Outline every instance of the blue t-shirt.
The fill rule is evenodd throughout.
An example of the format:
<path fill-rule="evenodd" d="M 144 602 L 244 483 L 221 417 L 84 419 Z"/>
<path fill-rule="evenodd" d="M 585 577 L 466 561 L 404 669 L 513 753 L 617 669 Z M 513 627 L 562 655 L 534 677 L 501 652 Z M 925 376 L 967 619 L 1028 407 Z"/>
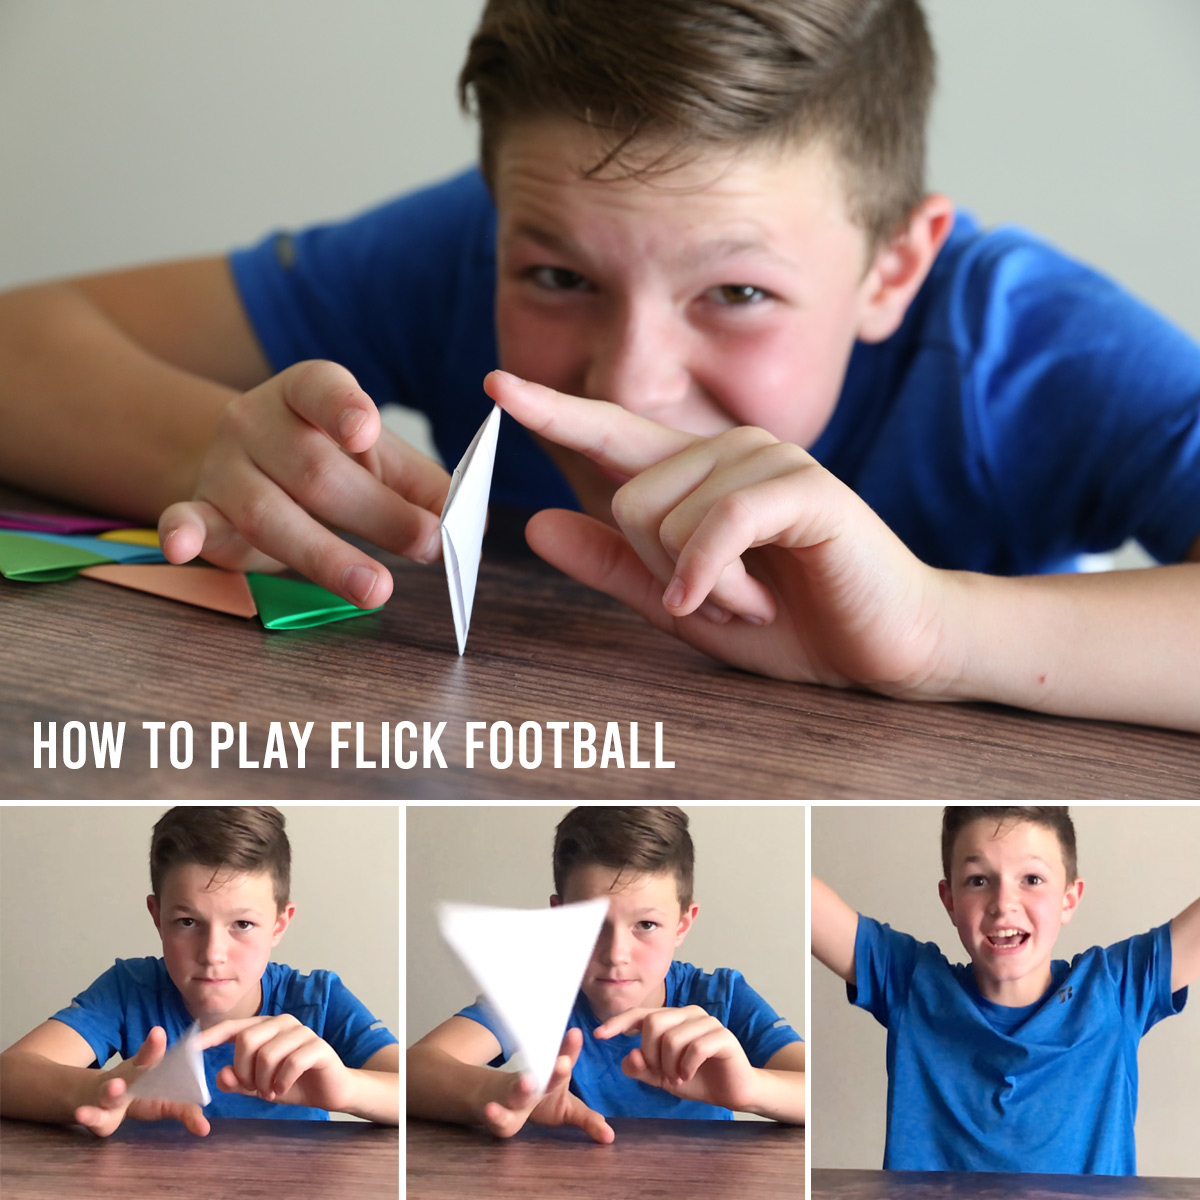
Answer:
<path fill-rule="evenodd" d="M 641 1034 L 623 1034 L 597 1041 L 592 1034 L 599 1023 L 583 993 L 579 993 L 566 1027 L 582 1029 L 583 1045 L 569 1087 L 587 1106 L 607 1117 L 649 1117 L 695 1119 L 733 1119 L 729 1109 L 693 1100 L 680 1099 L 663 1090 L 624 1076 L 620 1064 L 632 1049 L 640 1047 Z M 709 974 L 688 963 L 672 962 L 665 980 L 665 1007 L 699 1006 L 734 1033 L 752 1066 L 761 1069 L 780 1048 L 802 1039 L 748 984 L 739 971 L 722 967 Z M 502 1054 L 489 1065 L 500 1066 L 514 1053 L 507 1033 L 490 1008 L 481 999 L 457 1013 L 487 1027 L 501 1044 Z"/>
<path fill-rule="evenodd" d="M 855 948 L 856 985 L 847 985 L 848 998 L 887 1027 L 887 1136 L 883 1168 L 895 1170 L 947 1170 L 1128 1175 L 1136 1173 L 1134 1126 L 1137 1104 L 1139 1040 L 1156 1022 L 1183 1009 L 1188 989 L 1171 994 L 1171 937 L 1169 924 L 1105 948 L 1093 948 L 1068 961 L 1052 961 L 1052 986 L 1037 1003 L 1017 1009 L 994 1004 L 979 994 L 971 965 L 950 964 L 935 944 L 922 942 L 860 915 Z"/>
<path fill-rule="evenodd" d="M 135 1056 L 153 1026 L 163 1026 L 170 1047 L 194 1024 L 161 958 L 120 959 L 53 1018 L 76 1030 L 91 1046 L 100 1066 L 115 1052 L 125 1059 Z M 261 980 L 262 993 L 261 1016 L 289 1013 L 329 1043 L 346 1066 L 359 1069 L 379 1049 L 397 1042 L 396 1037 L 382 1025 L 331 971 L 318 970 L 306 975 L 288 966 L 269 961 Z M 272 1103 L 258 1098 L 223 1092 L 216 1087 L 215 1077 L 224 1066 L 233 1064 L 234 1044 L 230 1042 L 203 1051 L 206 1078 L 212 1101 L 204 1110 L 208 1117 L 222 1117 L 329 1120 L 329 1113 L 320 1108 Z"/>
<path fill-rule="evenodd" d="M 814 457 L 863 497 L 922 560 L 941 567 L 1017 575 L 1072 567 L 1078 554 L 1110 550 L 1133 536 L 1161 561 L 1181 561 L 1200 532 L 1200 346 L 1115 284 L 1018 228 L 985 231 L 961 214 L 897 333 L 882 343 L 855 345 L 835 414 L 810 450 Z M 230 257 L 247 314 L 275 371 L 314 356 L 343 363 L 379 404 L 398 402 L 426 413 L 442 459 L 454 465 L 492 405 L 480 384 L 498 360 L 494 327 L 495 209 L 476 170 L 343 222 L 271 237 Z M 528 508 L 575 504 L 566 483 L 522 428 L 503 421 L 492 489 L 495 503 Z"/>

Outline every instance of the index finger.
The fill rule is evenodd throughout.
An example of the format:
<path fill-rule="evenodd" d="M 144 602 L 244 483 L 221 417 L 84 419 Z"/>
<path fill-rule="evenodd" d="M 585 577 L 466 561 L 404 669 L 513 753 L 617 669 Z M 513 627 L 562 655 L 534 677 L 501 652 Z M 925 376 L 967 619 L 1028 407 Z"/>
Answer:
<path fill-rule="evenodd" d="M 632 476 L 684 449 L 699 439 L 694 435 L 671 429 L 630 412 L 613 403 L 571 396 L 519 378 L 501 370 L 494 370 L 484 379 L 484 389 L 499 405 L 525 427 L 557 444 L 580 452 L 595 462 L 612 470 Z"/>
<path fill-rule="evenodd" d="M 644 1021 L 654 1010 L 643 1008 L 634 1008 L 610 1018 L 594 1029 L 593 1036 L 604 1039 L 623 1033 L 628 1033 L 640 1029 Z"/>
<path fill-rule="evenodd" d="M 204 1050 L 227 1042 L 235 1038 L 242 1030 L 257 1025 L 270 1018 L 259 1016 L 245 1018 L 229 1019 L 217 1023 L 200 1033 L 198 1045 L 200 1049 Z"/>

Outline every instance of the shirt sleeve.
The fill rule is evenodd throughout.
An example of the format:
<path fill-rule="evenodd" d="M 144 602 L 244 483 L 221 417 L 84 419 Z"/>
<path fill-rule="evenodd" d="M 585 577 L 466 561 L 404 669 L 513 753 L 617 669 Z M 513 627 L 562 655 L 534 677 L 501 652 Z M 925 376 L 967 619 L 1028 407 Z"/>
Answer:
<path fill-rule="evenodd" d="M 733 978 L 729 1008 L 728 1027 L 736 1036 L 752 1066 L 762 1068 L 783 1047 L 803 1039 L 745 980 L 740 972 L 732 971 Z"/>
<path fill-rule="evenodd" d="M 119 1051 L 127 1058 L 123 1025 L 123 1016 L 126 1006 L 121 985 L 122 973 L 116 963 L 94 981 L 89 987 L 73 998 L 70 1005 L 53 1014 L 50 1019 L 57 1020 L 73 1029 L 87 1041 L 96 1056 L 96 1066 L 103 1066 L 113 1054 Z"/>
<path fill-rule="evenodd" d="M 456 1015 L 472 1020 L 485 1027 L 495 1036 L 501 1047 L 501 1053 L 486 1065 L 500 1067 L 512 1057 L 514 1049 L 504 1025 L 488 1004 L 483 996 L 479 996 L 475 1002 L 459 1011 Z"/>
<path fill-rule="evenodd" d="M 294 972 L 277 1006 L 280 1012 L 288 1012 L 313 1030 L 331 1046 L 345 1065 L 352 1068 L 359 1068 L 378 1050 L 397 1042 L 396 1038 L 342 982 L 335 972 L 319 971 L 307 977 Z"/>
<path fill-rule="evenodd" d="M 966 258 L 956 294 L 966 433 L 993 498 L 999 533 L 1010 543 L 1016 567 L 1065 559 L 1080 551 L 1107 552 L 1133 537 L 1160 561 L 1182 561 L 1200 531 L 1200 346 L 1181 330 L 1112 281 L 1018 229 L 1000 229 L 983 238 Z"/>
<path fill-rule="evenodd" d="M 1186 1004 L 1188 989 L 1184 988 L 1173 994 L 1170 989 L 1172 969 L 1171 936 L 1169 923 L 1106 948 L 1103 952 L 1105 965 L 1116 989 L 1121 1010 L 1127 1023 L 1140 1038 L 1159 1021 L 1181 1011 Z"/>
<path fill-rule="evenodd" d="M 921 945 L 916 939 L 860 914 L 857 928 L 855 946 L 855 984 L 847 984 L 847 998 L 851 1004 L 867 1010 L 885 1027 L 889 1027 L 892 1011 L 905 1003 L 921 950 Z"/>

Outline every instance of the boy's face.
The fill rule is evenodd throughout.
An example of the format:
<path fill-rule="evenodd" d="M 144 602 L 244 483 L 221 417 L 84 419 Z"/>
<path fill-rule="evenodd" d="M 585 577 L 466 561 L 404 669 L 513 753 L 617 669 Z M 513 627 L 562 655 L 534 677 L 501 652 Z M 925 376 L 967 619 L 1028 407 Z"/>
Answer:
<path fill-rule="evenodd" d="M 590 865 L 572 869 L 565 883 L 565 895 L 551 897 L 551 906 L 602 897 L 610 899 L 610 909 L 587 967 L 581 987 L 596 1018 L 601 1022 L 636 1007 L 657 1008 L 665 1005 L 665 978 L 677 946 L 682 942 L 699 910 L 694 902 L 684 911 L 680 908 L 676 880 L 670 872 L 631 877 L 609 867 Z"/>
<path fill-rule="evenodd" d="M 1082 894 L 1083 880 L 1077 879 L 1068 885 L 1059 838 L 1053 830 L 1018 819 L 997 824 L 995 819 L 982 818 L 967 825 L 957 836 L 951 859 L 951 879 L 940 882 L 940 896 L 973 963 L 977 986 L 985 998 L 1014 1008 L 1037 1002 L 1051 984 L 1050 959 L 1060 928 L 1070 920 Z"/>
<path fill-rule="evenodd" d="M 657 177 L 584 179 L 581 172 L 601 156 L 604 145 L 574 121 L 546 119 L 518 124 L 506 131 L 497 148 L 493 183 L 498 210 L 497 324 L 501 363 L 510 372 L 570 394 L 609 401 L 675 429 L 710 436 L 740 425 L 760 426 L 785 441 L 809 447 L 825 427 L 836 404 L 854 340 L 885 337 L 899 320 L 880 328 L 879 275 L 868 259 L 866 234 L 850 221 L 831 155 L 820 143 L 797 150 L 710 153 Z M 576 490 L 583 461 L 569 451 L 548 447 Z"/>
<path fill-rule="evenodd" d="M 291 903 L 277 913 L 271 876 L 265 872 L 236 874 L 220 871 L 214 880 L 214 868 L 187 863 L 167 870 L 159 899 L 149 895 L 146 901 L 162 940 L 163 954 L 168 974 L 180 992 L 190 1015 L 205 1027 L 224 1019 L 256 1015 L 261 1002 L 260 981 L 272 949 L 278 944 L 295 910 Z"/>

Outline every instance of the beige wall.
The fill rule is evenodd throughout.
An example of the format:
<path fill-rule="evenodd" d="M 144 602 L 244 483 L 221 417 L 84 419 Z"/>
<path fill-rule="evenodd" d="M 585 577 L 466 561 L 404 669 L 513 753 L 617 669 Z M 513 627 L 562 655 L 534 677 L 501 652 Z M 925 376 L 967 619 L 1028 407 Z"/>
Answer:
<path fill-rule="evenodd" d="M 804 1030 L 804 808 L 799 806 L 686 806 L 696 853 L 695 895 L 701 913 L 676 957 L 709 970 L 720 966 L 736 968 L 799 1033 Z M 475 998 L 476 988 L 438 937 L 432 911 L 436 900 L 456 900 L 516 907 L 545 907 L 553 890 L 551 860 L 554 830 L 568 806 L 409 806 L 406 813 L 407 901 L 407 1041 L 411 1043 Z"/>
<path fill-rule="evenodd" d="M 1170 920 L 1200 894 L 1200 806 L 1073 806 L 1084 895 L 1073 921 L 1062 930 L 1054 956 L 1068 959 L 1093 945 L 1112 943 Z M 968 961 L 936 893 L 940 869 L 940 807 L 817 807 L 812 812 L 812 867 L 851 907 L 918 938 L 936 942 L 952 961 Z M 812 1050 L 810 1054 L 810 1141 L 813 1166 L 877 1168 L 882 1164 L 886 1100 L 885 1031 L 868 1013 L 852 1008 L 845 999 L 845 984 L 814 960 L 812 968 Z M 1137 1131 L 1139 1172 L 1146 1175 L 1200 1176 L 1196 1131 L 1200 1125 L 1200 1014 L 1195 997 L 1182 1014 L 1160 1023 L 1143 1039 L 1140 1057 L 1141 1086 Z"/>
<path fill-rule="evenodd" d="M 161 946 L 144 902 L 149 890 L 148 850 L 151 830 L 165 806 L 5 806 L 0 809 L 0 1045 L 7 1046 L 65 1005 L 117 959 L 161 954 Z M 399 816 L 398 807 L 282 805 L 293 856 L 292 895 L 297 914 L 272 958 L 306 972 L 319 968 L 334 970 L 373 1013 L 400 1037 L 399 972 Z"/>

